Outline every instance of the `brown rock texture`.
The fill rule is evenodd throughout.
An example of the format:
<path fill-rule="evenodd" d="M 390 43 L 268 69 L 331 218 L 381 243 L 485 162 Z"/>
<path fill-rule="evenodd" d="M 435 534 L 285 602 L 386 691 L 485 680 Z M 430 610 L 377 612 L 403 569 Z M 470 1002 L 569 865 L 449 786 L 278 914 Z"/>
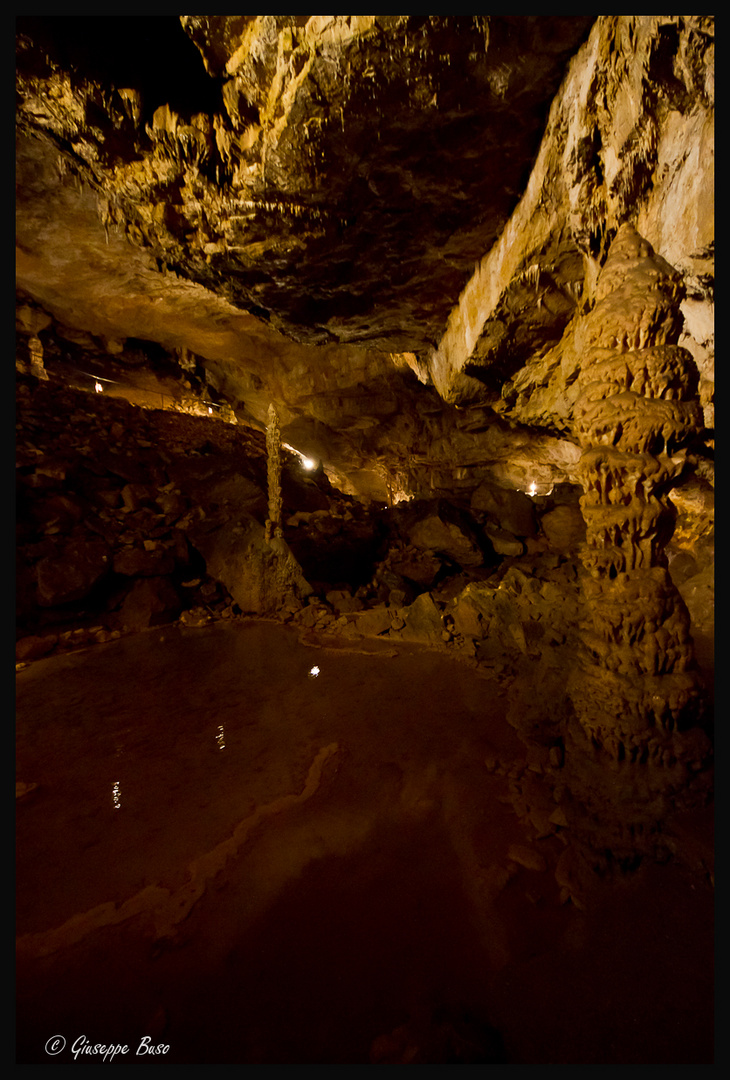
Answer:
<path fill-rule="evenodd" d="M 195 16 L 19 16 L 16 22 L 18 663 L 176 620 L 188 628 L 248 614 L 284 620 L 314 636 L 426 644 L 511 682 L 510 721 L 532 746 L 519 804 L 538 830 L 582 829 L 630 849 L 634 824 L 656 822 L 710 760 L 702 728 L 711 701 L 714 529 L 714 20 L 712 16 Z M 602 830 L 614 779 L 624 830 Z M 537 777 L 558 793 L 536 794 Z"/>
<path fill-rule="evenodd" d="M 564 61 L 588 31 L 592 17 L 478 16 L 258 16 L 180 16 L 181 26 L 190 39 L 185 58 L 189 79 L 202 87 L 197 109 L 149 99 L 146 86 L 118 86 L 111 95 L 100 79 L 67 72 L 60 62 L 64 46 L 74 56 L 73 42 L 59 42 L 63 19 L 46 28 L 32 19 L 20 23 L 20 123 L 43 129 L 69 151 L 73 166 L 98 184 L 105 225 L 124 228 L 133 243 L 147 247 L 162 263 L 308 342 L 380 342 L 392 351 L 413 350 L 415 332 L 425 346 L 438 340 L 452 302 L 482 252 L 496 237 L 510 212 L 525 162 L 539 142 L 543 110 L 558 86 Z M 172 97 L 184 98 L 184 70 L 170 71 Z M 383 279 L 381 268 L 398 251 L 398 270 Z M 499 160 L 498 183 L 490 166 Z"/>
<path fill-rule="evenodd" d="M 562 431 L 570 422 L 573 380 L 581 361 L 559 344 L 564 328 L 585 302 L 590 302 L 594 284 L 618 228 L 629 221 L 679 270 L 687 289 L 682 311 L 685 342 L 704 369 L 712 350 L 714 215 L 714 25 L 711 16 L 598 16 L 587 40 L 573 58 L 552 105 L 540 150 L 521 199 L 499 239 L 477 265 L 450 316 L 445 334 L 428 360 L 430 375 L 443 397 L 456 401 L 480 400 L 501 393 L 504 413 Z"/>
<path fill-rule="evenodd" d="M 691 355 L 676 344 L 681 290 L 678 277 L 631 226 L 621 227 L 597 283 L 595 308 L 576 326 L 575 337 L 583 356 L 575 414 L 576 431 L 584 448 L 578 470 L 585 489 L 580 501 L 587 529 L 582 561 L 590 575 L 584 587 L 586 611 L 579 668 L 572 674 L 570 693 L 578 721 L 589 739 L 617 760 L 644 761 L 667 767 L 668 776 L 696 758 L 696 746 L 690 741 L 684 755 L 679 734 L 699 721 L 701 694 L 693 657 L 689 614 L 668 572 L 665 548 L 672 534 L 673 510 L 667 494 L 683 466 L 686 447 L 703 426 L 697 396 L 697 371 Z"/>

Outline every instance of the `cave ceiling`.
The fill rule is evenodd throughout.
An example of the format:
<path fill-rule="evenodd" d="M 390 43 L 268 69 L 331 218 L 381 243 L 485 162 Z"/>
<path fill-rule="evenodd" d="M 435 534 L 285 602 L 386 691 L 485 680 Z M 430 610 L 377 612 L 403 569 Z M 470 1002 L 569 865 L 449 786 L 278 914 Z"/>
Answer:
<path fill-rule="evenodd" d="M 287 432 L 364 495 L 379 495 L 377 475 L 410 473 L 404 489 L 443 488 L 474 466 L 512 465 L 503 478 L 515 487 L 530 461 L 553 479 L 569 479 L 578 453 L 570 429 L 571 360 L 559 343 L 572 316 L 591 302 L 592 284 L 618 227 L 630 220 L 682 275 L 686 290 L 686 336 L 703 378 L 705 405 L 710 401 L 713 224 L 710 162 L 713 153 L 712 16 L 303 16 L 16 17 L 16 219 L 17 285 L 22 302 L 44 310 L 67 336 L 84 332 L 119 360 L 129 339 L 154 342 L 175 354 L 194 353 L 209 385 L 241 415 L 260 424 L 273 400 Z"/>

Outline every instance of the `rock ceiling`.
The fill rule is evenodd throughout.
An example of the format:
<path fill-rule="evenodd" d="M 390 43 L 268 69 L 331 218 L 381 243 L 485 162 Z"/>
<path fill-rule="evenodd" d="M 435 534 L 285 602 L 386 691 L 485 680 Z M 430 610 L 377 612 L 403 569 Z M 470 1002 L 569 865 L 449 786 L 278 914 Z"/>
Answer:
<path fill-rule="evenodd" d="M 474 489 L 486 474 L 511 487 L 575 480 L 580 447 L 573 421 L 580 363 L 571 326 L 595 304 L 594 285 L 618 227 L 629 222 L 681 278 L 683 323 L 680 340 L 698 368 L 697 394 L 706 427 L 689 464 L 706 477 L 712 450 L 714 223 L 714 24 L 711 16 L 261 16 L 17 17 L 17 272 L 21 331 L 85 343 L 102 363 L 129 363 L 130 340 L 160 344 L 172 356 L 193 360 L 208 390 L 248 422 L 263 425 L 271 401 L 279 410 L 284 438 L 320 459 L 339 486 L 369 498 Z"/>

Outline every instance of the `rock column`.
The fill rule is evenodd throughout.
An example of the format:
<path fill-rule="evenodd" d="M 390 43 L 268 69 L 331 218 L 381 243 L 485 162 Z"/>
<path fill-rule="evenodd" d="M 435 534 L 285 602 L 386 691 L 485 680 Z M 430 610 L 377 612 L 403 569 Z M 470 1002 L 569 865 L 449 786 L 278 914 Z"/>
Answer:
<path fill-rule="evenodd" d="M 281 440 L 278 416 L 274 404 L 269 404 L 268 419 L 266 436 L 267 452 L 268 506 L 268 514 L 265 537 L 268 543 L 273 538 L 282 538 L 282 503 L 281 480 Z"/>
<path fill-rule="evenodd" d="M 576 327 L 575 340 L 583 360 L 574 415 L 575 430 L 583 450 L 578 471 L 584 492 L 580 502 L 588 533 L 582 557 L 586 570 L 584 592 L 586 617 L 580 629 L 582 653 L 569 681 L 569 693 L 580 728 L 575 737 L 612 761 L 648 765 L 641 773 L 644 793 L 684 788 L 688 769 L 699 768 L 703 742 L 696 727 L 701 712 L 702 692 L 695 666 L 688 612 L 669 575 L 664 547 L 672 535 L 674 514 L 667 494 L 683 469 L 687 445 L 704 424 L 698 397 L 698 374 L 691 355 L 679 346 L 681 282 L 678 276 L 628 224 L 619 230 L 597 283 L 595 305 Z"/>
<path fill-rule="evenodd" d="M 47 380 L 48 376 L 44 364 L 44 352 L 42 344 L 38 336 L 35 333 L 29 340 L 30 366 L 30 370 L 33 375 L 40 379 Z"/>

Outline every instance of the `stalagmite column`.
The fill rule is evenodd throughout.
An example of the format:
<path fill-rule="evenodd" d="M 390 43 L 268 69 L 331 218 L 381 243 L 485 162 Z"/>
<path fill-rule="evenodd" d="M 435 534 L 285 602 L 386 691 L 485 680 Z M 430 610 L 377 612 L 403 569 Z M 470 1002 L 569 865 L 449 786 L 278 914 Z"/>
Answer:
<path fill-rule="evenodd" d="M 267 448 L 268 508 L 268 516 L 265 529 L 265 537 L 267 544 L 273 538 L 282 538 L 282 504 L 281 481 L 281 440 L 278 416 L 273 403 L 268 408 L 268 420 L 266 436 Z"/>
<path fill-rule="evenodd" d="M 681 735 L 696 724 L 701 708 L 701 690 L 696 671 L 687 610 L 669 575 L 664 548 L 672 533 L 674 516 L 667 494 L 683 469 L 685 448 L 704 423 L 697 395 L 698 375 L 691 355 L 676 344 L 681 327 L 681 283 L 678 276 L 629 225 L 618 232 L 597 284 L 595 306 L 577 325 L 574 342 L 584 359 L 579 379 L 580 394 L 574 412 L 575 430 L 581 444 L 580 477 L 584 492 L 580 502 L 588 533 L 582 561 L 589 572 L 585 586 L 586 618 L 581 630 L 583 654 L 569 681 L 569 694 L 586 740 L 614 760 L 659 766 L 661 775 L 651 769 L 650 790 L 681 788 L 688 765 L 697 769 L 698 740 Z"/>
<path fill-rule="evenodd" d="M 290 612 L 302 606 L 302 601 L 312 593 L 312 588 L 305 579 L 301 568 L 283 537 L 282 515 L 283 507 L 281 477 L 282 473 L 281 456 L 281 436 L 278 416 L 273 402 L 269 405 L 266 437 L 267 445 L 268 512 L 264 532 L 264 550 L 258 553 L 258 573 L 262 597 L 261 610 L 284 612 Z"/>
<path fill-rule="evenodd" d="M 30 367 L 31 373 L 37 377 L 44 380 L 48 380 L 48 375 L 45 368 L 43 359 L 44 353 L 42 344 L 36 333 L 29 339 Z"/>

